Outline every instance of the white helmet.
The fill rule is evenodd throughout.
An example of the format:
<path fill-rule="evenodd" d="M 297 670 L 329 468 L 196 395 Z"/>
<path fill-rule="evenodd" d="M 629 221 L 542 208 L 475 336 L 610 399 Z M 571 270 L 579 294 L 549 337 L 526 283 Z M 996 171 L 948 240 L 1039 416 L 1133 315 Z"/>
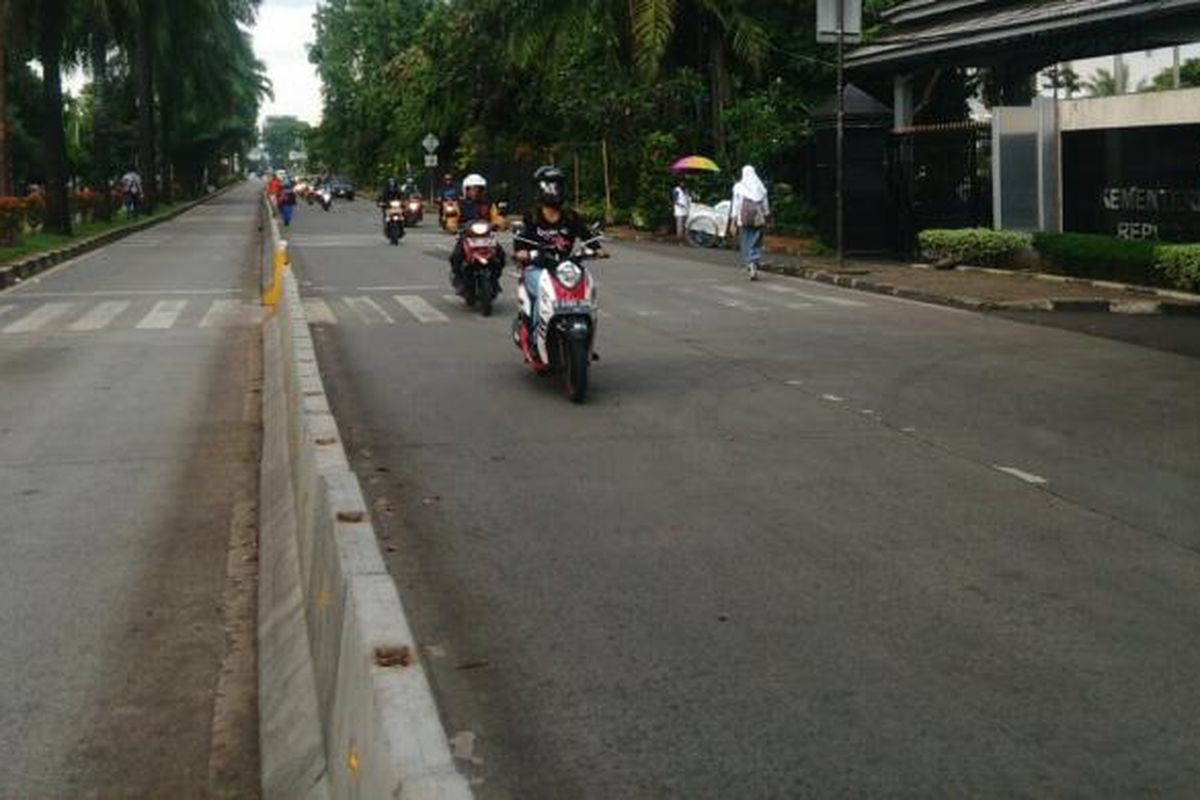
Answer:
<path fill-rule="evenodd" d="M 485 178 L 478 174 L 472 173 L 464 178 L 462 185 L 464 193 L 470 188 L 474 187 L 487 188 L 487 182 Z"/>

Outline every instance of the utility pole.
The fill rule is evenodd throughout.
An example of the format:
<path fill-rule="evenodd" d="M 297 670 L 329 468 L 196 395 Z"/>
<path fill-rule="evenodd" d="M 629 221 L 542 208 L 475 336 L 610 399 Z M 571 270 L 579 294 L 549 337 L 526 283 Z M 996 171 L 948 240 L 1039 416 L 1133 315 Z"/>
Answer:
<path fill-rule="evenodd" d="M 843 271 L 845 264 L 844 231 L 844 146 L 845 102 L 844 67 L 845 21 L 845 0 L 837 0 L 837 106 L 836 129 L 836 228 L 838 269 Z"/>

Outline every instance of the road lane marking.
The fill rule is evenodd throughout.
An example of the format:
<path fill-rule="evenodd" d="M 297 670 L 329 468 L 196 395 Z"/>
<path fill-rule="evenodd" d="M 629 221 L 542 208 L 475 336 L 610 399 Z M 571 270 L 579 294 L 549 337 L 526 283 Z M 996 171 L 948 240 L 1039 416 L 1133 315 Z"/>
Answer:
<path fill-rule="evenodd" d="M 825 401 L 840 403 L 844 402 L 844 398 L 840 396 L 833 394 L 822 394 L 821 396 Z"/>
<path fill-rule="evenodd" d="M 415 295 L 395 295 L 394 299 L 418 320 L 423 323 L 449 322 L 449 318 L 431 305 L 422 297 Z"/>
<path fill-rule="evenodd" d="M 328 305 L 324 300 L 313 298 L 304 298 L 302 302 L 305 314 L 310 324 L 337 324 L 338 320 Z"/>
<path fill-rule="evenodd" d="M 160 290 L 108 290 L 98 291 L 56 292 L 48 291 L 36 292 L 28 291 L 19 293 L 21 297 L 28 298 L 76 297 L 151 296 L 185 296 L 202 295 L 241 294 L 242 290 L 236 289 L 170 290 L 166 289 Z"/>
<path fill-rule="evenodd" d="M 47 324 L 66 314 L 74 304 L 70 303 L 47 303 L 20 319 L 8 325 L 3 331 L 7 334 L 33 332 L 40 329 Z"/>
<path fill-rule="evenodd" d="M 355 291 L 397 291 L 402 292 L 425 291 L 441 288 L 440 284 L 436 285 L 408 285 L 386 286 L 379 285 L 377 286 L 359 286 L 355 287 Z"/>
<path fill-rule="evenodd" d="M 804 292 L 791 287 L 774 284 L 766 284 L 765 288 L 770 291 L 802 298 L 806 300 L 830 304 L 845 307 L 868 307 L 870 303 L 838 297 Z"/>
<path fill-rule="evenodd" d="M 447 303 L 455 306 L 459 306 L 462 304 L 459 296 L 454 294 L 445 294 L 441 295 L 441 299 Z"/>
<path fill-rule="evenodd" d="M 144 330 L 163 330 L 171 328 L 175 323 L 187 304 L 186 300 L 164 300 L 156 303 L 152 309 L 135 327 Z"/>
<path fill-rule="evenodd" d="M 364 296 L 350 297 L 343 298 L 346 304 L 364 323 L 369 325 L 381 322 L 388 324 L 394 324 L 395 320 L 377 303 L 371 298 Z"/>
<path fill-rule="evenodd" d="M 77 320 L 67 327 L 68 331 L 93 331 L 102 329 L 106 327 L 131 305 L 131 301 L 107 301 L 99 303 Z"/>
<path fill-rule="evenodd" d="M 246 314 L 242 302 L 236 299 L 219 299 L 213 301 L 199 323 L 199 327 L 204 328 L 208 327 L 236 325 L 246 320 Z"/>
<path fill-rule="evenodd" d="M 1042 477 L 1015 467 L 998 465 L 993 465 L 994 468 L 1000 471 L 1032 485 L 1044 485 L 1048 483 L 1048 480 Z"/>

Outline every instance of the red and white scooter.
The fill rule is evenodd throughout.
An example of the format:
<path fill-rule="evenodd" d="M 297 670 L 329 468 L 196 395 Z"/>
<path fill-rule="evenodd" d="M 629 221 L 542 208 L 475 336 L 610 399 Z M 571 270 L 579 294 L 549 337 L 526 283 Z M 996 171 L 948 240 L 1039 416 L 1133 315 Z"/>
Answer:
<path fill-rule="evenodd" d="M 564 389 L 571 402 L 582 403 L 587 396 L 589 363 L 595 359 L 594 345 L 598 319 L 595 279 L 582 263 L 587 260 L 606 256 L 595 249 L 602 236 L 597 235 L 591 239 L 576 244 L 572 252 L 561 252 L 518 236 L 517 241 L 537 248 L 530 251 L 530 263 L 542 268 L 539 280 L 537 298 L 530 298 L 525 279 L 526 264 L 521 266 L 517 301 L 522 314 L 514 321 L 513 337 L 527 364 L 539 374 L 558 373 L 562 375 Z M 525 320 L 534 320 L 532 334 Z"/>

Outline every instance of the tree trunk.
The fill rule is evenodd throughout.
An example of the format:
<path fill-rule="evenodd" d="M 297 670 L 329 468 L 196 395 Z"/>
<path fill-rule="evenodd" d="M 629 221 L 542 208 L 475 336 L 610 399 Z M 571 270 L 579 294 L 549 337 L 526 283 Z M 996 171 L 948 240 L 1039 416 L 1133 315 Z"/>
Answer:
<path fill-rule="evenodd" d="M 709 61 L 711 112 L 711 126 L 715 155 L 718 161 L 724 161 L 726 154 L 726 137 L 722 114 L 729 100 L 729 80 L 724 38 L 717 26 L 713 25 L 709 30 Z"/>
<path fill-rule="evenodd" d="M 99 197 L 95 216 L 101 221 L 111 221 L 112 211 L 109 181 L 112 176 L 111 132 L 109 128 L 108 104 L 109 98 L 107 63 L 108 36 L 106 30 L 99 27 L 92 31 L 91 44 L 91 65 L 95 96 L 95 103 L 93 123 L 93 146 L 94 164 L 93 185 Z"/>
<path fill-rule="evenodd" d="M 41 0 L 39 19 L 39 56 L 43 69 L 42 92 L 44 127 L 42 143 L 46 170 L 46 197 L 45 230 L 70 235 L 71 229 L 67 187 L 68 159 L 63 121 L 63 102 L 61 80 L 61 56 L 64 20 L 66 13 L 62 0 Z"/>
<path fill-rule="evenodd" d="M 152 211 L 158 196 L 156 174 L 157 166 L 153 106 L 154 100 L 151 43 L 153 28 L 151 17 L 151 3 L 139 3 L 135 34 L 135 61 L 134 66 L 138 111 L 138 151 L 139 169 L 142 175 L 145 210 Z"/>
<path fill-rule="evenodd" d="M 0 196 L 9 196 L 13 194 L 8 145 L 8 127 L 7 118 L 8 108 L 6 90 L 7 71 L 6 66 L 7 53 L 2 36 L 0 36 Z"/>

